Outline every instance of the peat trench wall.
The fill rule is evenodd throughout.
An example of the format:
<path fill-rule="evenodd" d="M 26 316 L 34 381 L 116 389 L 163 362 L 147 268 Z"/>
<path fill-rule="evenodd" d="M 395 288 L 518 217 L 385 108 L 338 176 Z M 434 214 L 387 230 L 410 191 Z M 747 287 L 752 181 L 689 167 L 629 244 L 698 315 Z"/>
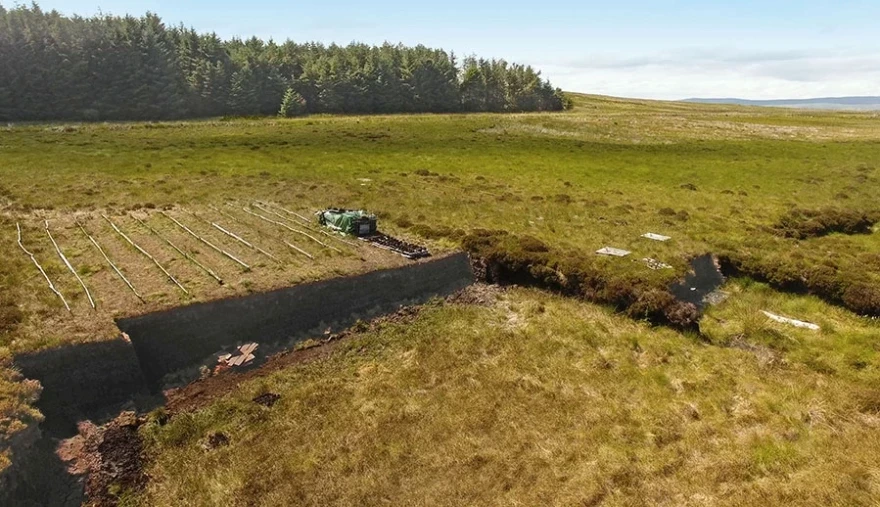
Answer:
<path fill-rule="evenodd" d="M 133 402 L 143 410 L 162 403 L 159 394 L 165 376 L 200 364 L 214 352 L 240 343 L 257 342 L 264 351 L 283 345 L 289 346 L 328 328 L 335 331 L 348 327 L 357 321 L 392 312 L 404 305 L 424 303 L 433 297 L 449 295 L 473 283 L 474 277 L 467 254 L 460 253 L 397 268 L 299 285 L 274 291 L 186 306 L 117 321 L 117 326 L 131 338 L 62 347 L 16 357 L 16 364 L 27 378 L 40 380 L 44 391 L 37 404 L 46 417 L 44 428 L 57 435 L 76 434 L 76 421 L 87 419 L 99 420 L 112 416 L 122 404 Z"/>

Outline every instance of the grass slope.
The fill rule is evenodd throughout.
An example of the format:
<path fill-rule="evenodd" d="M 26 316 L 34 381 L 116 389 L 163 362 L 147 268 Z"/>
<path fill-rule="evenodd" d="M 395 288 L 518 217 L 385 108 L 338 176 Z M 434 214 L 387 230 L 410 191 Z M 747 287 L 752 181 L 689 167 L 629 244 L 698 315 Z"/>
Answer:
<path fill-rule="evenodd" d="M 736 298 L 713 311 L 712 320 L 729 322 L 712 333 L 713 340 L 725 340 L 727 329 L 736 328 L 738 341 L 759 343 L 752 348 L 716 346 L 669 330 L 650 328 L 594 306 L 532 290 L 514 290 L 487 306 L 440 305 L 427 310 L 411 325 L 390 324 L 378 331 L 357 335 L 327 359 L 291 368 L 241 386 L 239 391 L 204 409 L 175 417 L 168 425 L 150 424 L 142 429 L 148 442 L 150 486 L 139 501 L 152 505 L 378 505 L 756 505 L 867 505 L 880 498 L 875 453 L 880 443 L 877 392 L 864 389 L 877 381 L 876 326 L 854 335 L 865 323 L 816 301 L 791 300 L 754 285 L 736 286 Z M 803 317 L 820 320 L 829 330 L 816 337 L 757 321 L 752 310 L 776 303 L 776 298 Z M 282 396 L 271 410 L 249 400 L 268 391 Z M 203 445 L 215 431 L 228 436 L 230 445 L 208 450 Z M 867 362 L 855 370 L 838 354 L 851 352 Z M 818 362 L 846 372 L 835 376 Z M 846 342 L 829 355 L 829 342 Z M 764 346 L 766 335 L 776 340 Z"/>

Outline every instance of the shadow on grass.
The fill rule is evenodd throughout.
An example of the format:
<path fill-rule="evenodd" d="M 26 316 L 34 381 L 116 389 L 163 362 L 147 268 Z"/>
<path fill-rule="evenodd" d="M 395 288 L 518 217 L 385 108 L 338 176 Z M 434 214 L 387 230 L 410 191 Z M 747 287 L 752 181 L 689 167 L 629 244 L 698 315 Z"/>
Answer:
<path fill-rule="evenodd" d="M 149 410 L 162 404 L 162 399 L 149 396 L 134 349 L 128 341 L 120 338 L 109 341 L 72 345 L 16 356 L 15 363 L 25 377 L 39 380 L 43 386 L 43 392 L 36 405 L 45 416 L 45 421 L 40 425 L 41 437 L 27 449 L 26 456 L 16 462 L 16 476 L 7 500 L 13 505 L 79 506 L 83 500 L 83 478 L 72 473 L 56 453 L 60 441 L 78 434 L 77 423 L 86 419 L 101 424 L 111 419 L 126 405 L 135 404 L 139 410 Z"/>

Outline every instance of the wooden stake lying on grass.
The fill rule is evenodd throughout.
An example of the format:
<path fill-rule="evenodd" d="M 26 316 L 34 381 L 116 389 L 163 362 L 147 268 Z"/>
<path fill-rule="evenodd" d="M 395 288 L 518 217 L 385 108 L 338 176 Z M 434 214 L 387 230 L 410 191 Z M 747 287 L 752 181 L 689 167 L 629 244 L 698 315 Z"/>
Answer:
<path fill-rule="evenodd" d="M 146 228 L 176 251 L 186 259 L 202 270 L 214 279 L 221 285 L 223 285 L 224 281 L 210 269 L 200 263 L 193 257 L 178 247 L 169 240 L 164 237 L 157 231 L 143 221 L 136 217 L 132 216 L 139 224 Z"/>
<path fill-rule="evenodd" d="M 344 239 L 337 235 L 332 234 L 322 229 L 311 226 L 311 221 L 310 221 L 301 215 L 295 212 L 286 209 L 278 205 L 272 205 L 275 207 L 287 213 L 295 216 L 305 221 L 307 225 L 302 225 L 309 230 L 317 232 L 326 236 L 332 238 L 345 244 L 355 247 L 360 247 L 357 243 Z M 277 212 L 276 215 L 281 216 L 277 214 Z"/>
<path fill-rule="evenodd" d="M 283 211 L 289 214 L 301 219 L 306 225 L 311 225 L 311 221 L 307 218 L 295 212 L 286 209 L 278 205 L 274 205 L 274 206 Z"/>
<path fill-rule="evenodd" d="M 60 291 L 58 291 L 44 270 L 38 262 L 33 254 L 25 248 L 22 242 L 22 236 L 20 224 L 16 223 L 18 235 L 18 244 L 23 251 L 29 256 L 34 264 L 46 280 L 49 286 L 50 290 L 60 298 L 68 312 L 71 312 L 71 309 L 63 295 Z"/>
<path fill-rule="evenodd" d="M 298 247 L 295 246 L 277 236 L 263 232 L 258 232 L 258 234 L 262 236 L 267 236 L 277 241 L 280 241 L 290 248 L 306 256 L 310 259 L 315 259 L 312 255 Z M 227 212 L 213 206 L 208 207 L 235 222 L 242 224 L 247 224 L 239 218 Z"/>
<path fill-rule="evenodd" d="M 322 242 L 316 238 L 301 230 L 287 227 L 295 232 L 305 235 L 314 241 L 325 247 L 333 250 L 342 254 L 341 250 Z M 263 206 L 259 203 L 253 203 L 253 206 L 267 213 L 274 215 L 283 220 L 293 222 L 293 221 L 273 210 Z M 308 230 L 321 233 L 330 236 L 326 231 L 316 231 L 308 226 L 303 226 Z"/>
<path fill-rule="evenodd" d="M 96 310 L 96 305 L 91 295 L 89 290 L 84 282 L 78 274 L 64 254 L 51 234 L 48 220 L 45 220 L 44 222 L 47 235 L 55 248 L 59 256 L 68 269 L 75 277 L 82 287 L 93 310 Z"/>
<path fill-rule="evenodd" d="M 219 231 L 251 249 L 256 251 L 276 262 L 280 263 L 281 261 L 275 257 L 275 256 L 259 247 L 254 245 L 237 234 L 227 229 L 212 221 L 206 219 L 194 212 L 190 211 L 191 214 L 200 220 L 211 225 L 211 226 Z"/>
<path fill-rule="evenodd" d="M 280 222 L 274 222 L 281 225 L 291 231 L 305 236 L 317 243 L 329 249 L 333 250 L 342 254 L 341 250 L 326 244 L 322 242 L 313 236 L 305 232 L 291 227 L 287 225 Z M 273 214 L 283 219 L 287 219 L 272 210 L 267 209 L 263 207 L 256 203 L 254 203 L 253 206 L 265 212 Z"/>
<path fill-rule="evenodd" d="M 312 260 L 314 260 L 314 257 L 310 254 L 304 250 L 292 244 L 285 240 L 282 240 L 283 243 L 290 248 L 298 252 Z"/>
<path fill-rule="evenodd" d="M 246 270 L 251 270 L 250 266 L 238 259 L 234 256 L 211 243 L 195 233 L 186 226 L 168 214 L 164 211 L 160 211 L 161 214 L 169 219 L 189 234 L 211 248 L 242 266 Z"/>
<path fill-rule="evenodd" d="M 288 229 L 293 230 L 293 229 L 282 223 L 268 218 L 253 212 L 249 210 L 245 207 L 242 207 L 243 211 L 269 223 L 272 223 Z M 296 251 L 306 256 L 310 259 L 314 260 L 313 256 L 304 250 L 284 240 L 282 240 L 287 246 Z"/>
<path fill-rule="evenodd" d="M 254 245 L 250 243 L 236 234 L 226 229 L 214 222 L 209 222 L 213 227 L 230 237 L 254 250 L 255 250 L 267 257 L 277 262 L 280 262 L 276 257 L 261 248 Z"/>
<path fill-rule="evenodd" d="M 287 245 L 290 248 L 304 255 L 310 259 L 314 261 L 314 257 L 310 254 L 304 250 L 284 240 L 282 240 L 286 246 Z"/>
<path fill-rule="evenodd" d="M 125 276 L 119 268 L 115 265 L 95 239 L 84 229 L 83 225 L 78 222 L 75 223 L 83 233 L 91 242 L 119 277 L 142 303 L 146 302 L 142 296 L 138 293 L 130 281 Z"/>
<path fill-rule="evenodd" d="M 117 227 L 107 216 L 102 214 L 101 216 L 107 221 L 116 232 L 132 246 L 149 259 L 176 285 L 186 294 L 189 295 L 189 293 L 185 287 L 179 282 L 150 254 L 134 242 Z"/>
<path fill-rule="evenodd" d="M 212 205 L 208 205 L 209 209 L 210 209 L 234 221 L 235 222 L 242 223 L 240 219 L 234 216 L 223 210 Z"/>

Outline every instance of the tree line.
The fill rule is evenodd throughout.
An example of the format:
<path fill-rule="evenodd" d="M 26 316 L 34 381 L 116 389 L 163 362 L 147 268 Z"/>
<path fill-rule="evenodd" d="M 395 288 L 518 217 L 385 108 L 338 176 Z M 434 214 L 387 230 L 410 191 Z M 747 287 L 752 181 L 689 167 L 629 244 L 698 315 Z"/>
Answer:
<path fill-rule="evenodd" d="M 102 15 L 88 18 L 44 11 L 36 4 L 5 9 L 0 3 L 0 121 L 91 120 L 150 120 L 232 115 L 295 115 L 318 113 L 486 112 L 561 110 L 569 105 L 565 96 L 530 66 L 470 57 L 459 60 L 452 53 L 423 46 L 351 44 L 347 46 L 266 41 L 256 38 L 223 40 L 215 34 L 203 34 L 182 26 L 166 27 L 157 15 L 149 13 L 140 17 Z"/>

